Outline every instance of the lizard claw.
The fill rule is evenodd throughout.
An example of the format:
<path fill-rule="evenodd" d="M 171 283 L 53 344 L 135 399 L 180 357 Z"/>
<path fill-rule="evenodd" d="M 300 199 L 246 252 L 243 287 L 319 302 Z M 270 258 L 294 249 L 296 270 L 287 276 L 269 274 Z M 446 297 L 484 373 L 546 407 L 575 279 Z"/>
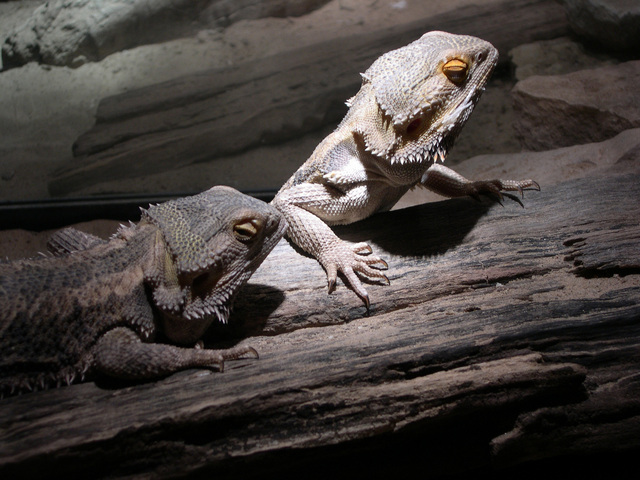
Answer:
<path fill-rule="evenodd" d="M 524 205 L 520 198 L 516 195 L 508 193 L 502 192 L 501 194 L 502 198 L 506 197 L 512 200 L 517 203 L 522 207 L 524 208 Z M 502 202 L 498 202 L 502 205 L 503 205 Z M 522 193 L 520 197 L 523 197 Z"/>
<path fill-rule="evenodd" d="M 529 179 L 520 181 L 495 179 L 493 180 L 483 180 L 471 182 L 468 186 L 470 196 L 476 200 L 480 200 L 480 195 L 484 195 L 493 199 L 502 205 L 502 201 L 505 197 L 514 201 L 524 207 L 523 203 L 518 196 L 505 192 L 510 192 L 515 191 L 519 192 L 521 198 L 524 198 L 524 190 L 540 190 L 539 184 L 533 180 Z"/>
<path fill-rule="evenodd" d="M 329 294 L 333 291 L 336 285 L 338 272 L 342 274 L 346 284 L 360 297 L 368 311 L 370 307 L 370 302 L 368 294 L 359 277 L 362 277 L 370 280 L 375 279 L 383 280 L 388 286 L 390 283 L 388 277 L 380 271 L 388 269 L 388 264 L 381 258 L 373 254 L 370 246 L 365 243 L 360 243 L 352 245 L 345 242 L 340 242 L 336 248 L 332 249 L 330 255 L 325 255 L 321 262 L 325 269 L 327 274 Z"/>
<path fill-rule="evenodd" d="M 224 372 L 224 365 L 225 361 L 230 360 L 236 360 L 242 358 L 248 354 L 256 359 L 260 359 L 257 350 L 250 346 L 238 346 L 226 350 L 216 351 L 211 352 L 219 357 L 214 361 L 218 366 L 219 372 Z"/>
<path fill-rule="evenodd" d="M 371 247 L 367 244 L 363 242 L 356 244 L 353 245 L 353 252 L 360 255 L 367 255 L 372 253 L 373 252 Z"/>

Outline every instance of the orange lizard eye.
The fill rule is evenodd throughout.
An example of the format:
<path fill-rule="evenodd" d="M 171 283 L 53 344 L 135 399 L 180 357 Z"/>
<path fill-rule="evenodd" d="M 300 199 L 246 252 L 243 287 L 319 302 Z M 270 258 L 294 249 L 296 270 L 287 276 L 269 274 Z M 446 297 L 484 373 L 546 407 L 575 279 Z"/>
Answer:
<path fill-rule="evenodd" d="M 468 64 L 460 59 L 453 59 L 444 64 L 442 68 L 443 72 L 451 82 L 457 85 L 462 84 L 465 80 L 467 76 L 468 72 Z"/>

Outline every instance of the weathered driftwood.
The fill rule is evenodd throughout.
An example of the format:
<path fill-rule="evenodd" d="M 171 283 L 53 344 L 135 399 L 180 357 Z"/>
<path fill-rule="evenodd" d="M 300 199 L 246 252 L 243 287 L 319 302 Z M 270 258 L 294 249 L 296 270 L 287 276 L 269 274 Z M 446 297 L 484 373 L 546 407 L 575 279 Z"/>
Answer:
<path fill-rule="evenodd" d="M 73 146 L 77 161 L 57 174 L 48 185 L 52 195 L 63 195 L 100 182 L 153 174 L 197 163 L 228 157 L 267 144 L 280 144 L 316 131 L 318 144 L 324 135 L 323 126 L 336 124 L 346 111 L 345 100 L 356 93 L 360 84 L 359 72 L 363 72 L 381 54 L 415 40 L 429 30 L 442 30 L 479 36 L 493 43 L 506 60 L 508 50 L 518 45 L 545 38 L 554 38 L 568 33 L 568 25 L 562 7 L 552 0 L 507 0 L 486 5 L 475 5 L 388 28 L 353 37 L 330 39 L 318 44 L 232 67 L 207 71 L 107 98 L 100 102 L 95 127 L 79 137 Z M 311 152 L 299 154 L 300 163 Z M 264 169 L 272 169 L 278 166 L 268 165 Z"/>
<path fill-rule="evenodd" d="M 424 477 L 488 471 L 531 473 L 553 465 L 575 474 L 592 473 L 605 458 L 609 475 L 640 451 L 640 188 L 635 175 L 573 181 L 526 195 L 524 210 L 511 202 L 503 207 L 463 199 L 440 202 L 379 215 L 339 231 L 344 238 L 369 242 L 389 261 L 391 285 L 369 287 L 373 305 L 370 317 L 354 294 L 340 284 L 334 294 L 327 296 L 324 274 L 318 265 L 282 242 L 260 268 L 238 300 L 231 327 L 213 329 L 210 342 L 234 343 L 239 338 L 259 349 L 261 359 L 229 362 L 224 373 L 191 370 L 145 385 L 84 384 L 0 400 L 0 474 L 3 478 L 165 476 L 189 475 L 210 478 L 323 477 L 337 474 L 376 477 L 411 473 L 417 468 Z"/>

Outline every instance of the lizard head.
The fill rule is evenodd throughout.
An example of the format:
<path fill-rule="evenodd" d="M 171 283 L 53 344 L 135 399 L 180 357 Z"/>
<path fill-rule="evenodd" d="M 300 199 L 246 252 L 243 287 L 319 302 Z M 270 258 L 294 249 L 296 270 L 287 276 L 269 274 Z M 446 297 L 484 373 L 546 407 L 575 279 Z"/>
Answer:
<path fill-rule="evenodd" d="M 164 331 L 168 338 L 177 343 L 189 343 L 197 341 L 214 319 L 226 323 L 236 293 L 247 281 L 284 234 L 286 227 L 286 222 L 278 211 L 266 203 L 243 194 L 229 187 L 218 186 L 195 196 L 182 198 L 151 207 L 143 212 L 141 224 L 147 223 L 156 227 L 152 265 L 144 275 L 152 290 L 153 302 L 162 315 Z"/>
<path fill-rule="evenodd" d="M 375 109 L 375 115 L 366 115 L 373 120 L 361 122 L 358 132 L 363 138 L 366 150 L 393 163 L 410 163 L 443 160 L 459 131 L 467 120 L 484 89 L 485 85 L 497 62 L 498 52 L 491 44 L 478 38 L 436 31 L 425 34 L 418 40 L 402 48 L 390 52 L 378 58 L 363 75 L 363 89 L 373 93 L 363 97 L 375 102 L 368 110 Z"/>

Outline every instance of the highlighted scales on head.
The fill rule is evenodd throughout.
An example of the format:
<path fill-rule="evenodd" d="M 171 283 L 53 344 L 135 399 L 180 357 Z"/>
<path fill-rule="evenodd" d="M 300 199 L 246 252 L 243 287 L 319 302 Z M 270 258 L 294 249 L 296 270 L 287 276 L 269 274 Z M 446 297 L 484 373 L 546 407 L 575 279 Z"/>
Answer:
<path fill-rule="evenodd" d="M 370 108 L 379 108 L 380 112 L 374 122 L 363 122 L 358 131 L 363 137 L 366 150 L 391 162 L 401 164 L 443 160 L 460 130 L 465 123 L 484 89 L 485 85 L 497 62 L 499 52 L 489 43 L 471 36 L 453 35 L 438 31 L 425 34 L 418 40 L 402 48 L 390 52 L 378 58 L 363 75 L 363 91 L 369 85 L 376 103 Z"/>
<path fill-rule="evenodd" d="M 165 333 L 174 341 L 185 342 L 205 329 L 215 319 L 226 323 L 233 299 L 238 290 L 249 278 L 283 235 L 286 223 L 275 209 L 262 201 L 246 196 L 240 196 L 237 191 L 228 187 L 215 187 L 198 195 L 180 199 L 153 206 L 143 213 L 142 221 L 158 226 L 155 244 L 154 268 L 147 276 L 153 290 L 153 301 L 165 318 Z M 197 332 L 185 332 L 183 321 L 195 323 Z"/>

